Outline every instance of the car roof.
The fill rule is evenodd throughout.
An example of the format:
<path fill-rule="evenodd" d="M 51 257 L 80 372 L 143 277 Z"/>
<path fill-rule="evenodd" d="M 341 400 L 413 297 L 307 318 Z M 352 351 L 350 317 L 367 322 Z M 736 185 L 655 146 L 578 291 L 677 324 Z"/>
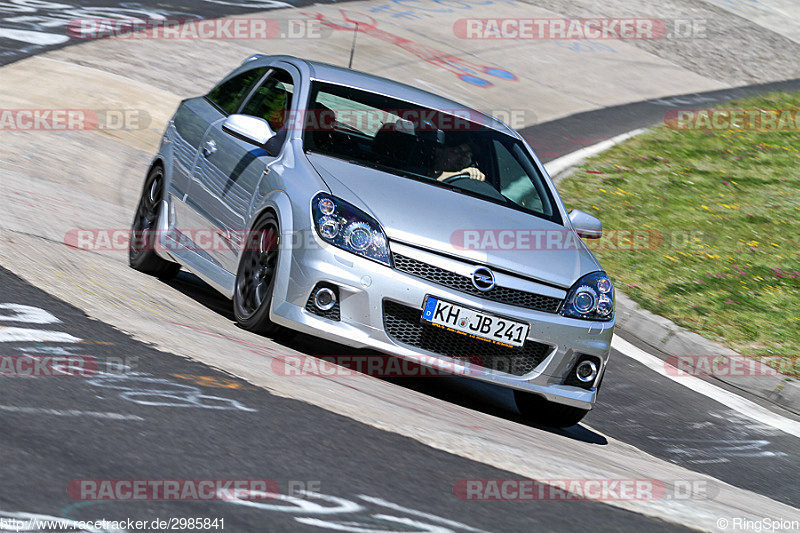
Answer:
<path fill-rule="evenodd" d="M 519 137 L 518 133 L 504 123 L 487 114 L 454 101 L 404 83 L 356 70 L 317 61 L 286 55 L 267 55 L 257 54 L 247 60 L 265 64 L 278 60 L 293 64 L 302 71 L 305 66 L 311 79 L 360 89 L 392 97 L 432 109 L 447 112 L 451 114 L 462 112 L 468 117 L 481 117 L 481 124 L 514 137 Z"/>

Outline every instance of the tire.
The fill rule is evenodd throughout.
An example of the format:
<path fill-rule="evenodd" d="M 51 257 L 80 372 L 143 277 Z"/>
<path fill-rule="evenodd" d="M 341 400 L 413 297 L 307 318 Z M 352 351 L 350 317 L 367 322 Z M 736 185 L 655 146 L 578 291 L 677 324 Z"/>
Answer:
<path fill-rule="evenodd" d="M 234 316 L 239 326 L 246 330 L 263 335 L 273 336 L 284 334 L 286 330 L 271 321 L 269 315 L 277 270 L 279 251 L 279 229 L 278 222 L 274 214 L 270 212 L 260 219 L 248 234 L 237 273 L 233 301 Z"/>
<path fill-rule="evenodd" d="M 147 177 L 132 226 L 130 235 L 129 264 L 135 270 L 166 280 L 174 278 L 181 269 L 180 264 L 164 260 L 155 252 L 156 234 L 152 231 L 158 224 L 160 204 L 163 198 L 164 190 L 164 170 L 160 165 L 156 165 L 151 170 Z"/>
<path fill-rule="evenodd" d="M 589 411 L 587 410 L 551 402 L 536 394 L 515 390 L 514 397 L 519 411 L 525 419 L 536 424 L 558 428 L 565 428 L 573 426 L 579 423 Z"/>

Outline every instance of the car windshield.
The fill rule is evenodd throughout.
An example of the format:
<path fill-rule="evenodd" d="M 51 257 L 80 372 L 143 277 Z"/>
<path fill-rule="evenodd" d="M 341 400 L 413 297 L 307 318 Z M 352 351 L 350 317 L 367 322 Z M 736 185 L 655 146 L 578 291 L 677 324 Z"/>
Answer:
<path fill-rule="evenodd" d="M 304 147 L 306 151 L 333 157 L 469 195 L 529 213 L 559 223 L 561 219 L 552 196 L 523 143 L 508 135 L 482 125 L 482 117 L 474 112 L 469 117 L 464 110 L 434 110 L 378 94 L 329 83 L 313 82 L 305 120 Z"/>

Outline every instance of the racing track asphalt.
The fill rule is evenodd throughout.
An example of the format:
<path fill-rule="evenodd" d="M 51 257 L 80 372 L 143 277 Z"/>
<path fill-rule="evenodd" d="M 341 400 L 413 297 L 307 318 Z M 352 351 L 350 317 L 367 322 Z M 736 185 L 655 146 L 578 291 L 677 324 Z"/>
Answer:
<path fill-rule="evenodd" d="M 333 0 L 248 1 L 244 0 L 183 0 L 178 3 L 168 1 L 112 2 L 105 0 L 60 0 L 56 2 L 21 2 L 17 5 L 7 2 L 0 3 L 0 67 L 33 55 L 86 41 L 72 38 L 68 35 L 67 27 L 70 22 L 82 19 L 96 19 L 134 17 L 142 20 L 161 17 L 173 20 L 200 18 L 209 19 L 264 11 L 271 8 L 300 7 L 328 3 L 338 3 Z"/>
<path fill-rule="evenodd" d="M 519 130 L 543 162 L 548 162 L 583 148 L 631 131 L 663 123 L 668 112 L 677 109 L 703 109 L 716 106 L 729 101 L 755 95 L 778 91 L 800 91 L 800 78 L 782 81 L 758 84 L 706 92 L 684 94 L 609 107 L 585 112 L 543 123 L 533 125 Z"/>
<path fill-rule="evenodd" d="M 794 506 L 800 505 L 800 487 L 796 482 L 800 473 L 800 451 L 795 437 L 745 418 L 715 401 L 681 386 L 613 349 L 597 406 L 586 417 L 580 426 L 564 430 L 562 434 L 603 445 L 603 438 L 582 426 L 596 428 L 605 434 L 665 460 Z M 449 402 L 525 424 L 518 414 L 510 390 L 464 378 L 392 378 L 388 381 Z M 171 285 L 219 313 L 232 318 L 230 303 L 191 274 L 182 273 Z M 322 357 L 354 352 L 353 349 L 301 335 L 286 344 L 292 349 Z M 748 398 L 763 405 L 769 405 L 755 397 Z M 623 332 L 623 336 L 632 342 L 636 340 Z M 775 408 L 790 418 L 794 415 Z"/>
<path fill-rule="evenodd" d="M 22 324 L 0 319 L 0 324 L 32 330 L 65 332 L 82 342 L 2 342 L 3 356 L 64 352 L 94 358 L 99 371 L 83 377 L 1 377 L 0 440 L 4 463 L 0 507 L 3 513 L 27 512 L 81 520 L 147 520 L 186 517 L 223 518 L 227 531 L 319 531 L 318 527 L 297 519 L 323 520 L 328 526 L 339 520 L 371 526 L 369 531 L 576 531 L 590 521 L 596 531 L 676 531 L 679 527 L 597 502 L 578 501 L 478 502 L 457 499 L 453 486 L 462 479 L 521 479 L 516 475 L 430 448 L 416 441 L 354 421 L 300 401 L 284 399 L 196 362 L 158 351 L 56 299 L 0 267 L 1 302 L 35 306 L 54 315 L 61 323 L 44 325 Z M 266 501 L 263 505 L 284 505 L 278 509 L 248 507 L 229 502 L 84 501 L 66 489 L 72 481 L 83 480 L 158 480 L 251 479 L 275 481 L 282 494 L 290 493 L 290 485 L 310 487 L 316 493 L 341 500 L 334 502 L 313 496 L 302 510 L 288 502 Z M 313 503 L 328 508 L 346 505 L 341 499 L 356 503 L 360 508 L 338 513 L 309 511 Z M 416 529 L 409 520 L 446 529 Z M 368 502 L 362 495 L 389 503 Z"/>

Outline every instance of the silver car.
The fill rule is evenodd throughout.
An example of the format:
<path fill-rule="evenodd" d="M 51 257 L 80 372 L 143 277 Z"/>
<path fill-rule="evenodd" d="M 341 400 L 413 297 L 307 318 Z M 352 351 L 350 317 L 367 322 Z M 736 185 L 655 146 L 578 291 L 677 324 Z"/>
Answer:
<path fill-rule="evenodd" d="M 519 134 L 498 120 L 434 94 L 365 73 L 292 57 L 257 55 L 249 58 L 207 95 L 183 101 L 169 123 L 147 177 L 133 225 L 130 265 L 137 269 L 166 279 L 185 267 L 232 300 L 236 321 L 245 329 L 273 336 L 292 329 L 358 348 L 366 348 L 514 389 L 519 410 L 541 424 L 564 427 L 577 423 L 592 408 L 606 368 L 614 326 L 614 288 L 582 238 L 599 238 L 603 230 L 598 219 L 576 210 L 568 214 L 541 162 Z"/>

